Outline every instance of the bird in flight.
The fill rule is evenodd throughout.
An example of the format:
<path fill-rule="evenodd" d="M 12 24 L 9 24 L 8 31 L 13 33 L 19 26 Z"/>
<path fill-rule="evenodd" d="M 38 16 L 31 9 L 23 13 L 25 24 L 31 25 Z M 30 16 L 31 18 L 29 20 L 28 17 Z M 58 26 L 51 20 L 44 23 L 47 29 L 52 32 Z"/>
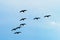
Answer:
<path fill-rule="evenodd" d="M 22 21 L 23 19 L 23 21 L 27 18 L 23 18 L 19 20 Z"/>
<path fill-rule="evenodd" d="M 27 24 L 23 23 L 21 24 L 19 25 L 22 26 L 26 25 Z"/>
<path fill-rule="evenodd" d="M 20 13 L 23 12 L 23 13 L 28 10 L 21 10 Z"/>
<path fill-rule="evenodd" d="M 16 29 L 20 29 L 22 27 L 16 27 Z"/>
<path fill-rule="evenodd" d="M 22 32 L 16 32 L 13 34 L 18 34 Z"/>
<path fill-rule="evenodd" d="M 47 18 L 51 16 L 52 15 L 46 15 L 43 17 L 47 17 Z"/>
<path fill-rule="evenodd" d="M 40 19 L 40 17 L 35 17 L 34 20 L 36 20 Z"/>
<path fill-rule="evenodd" d="M 12 31 L 16 30 L 16 28 L 15 28 L 10 31 Z"/>
<path fill-rule="evenodd" d="M 13 31 L 21 28 L 22 27 L 17 27 L 11 30 L 12 31 Z"/>

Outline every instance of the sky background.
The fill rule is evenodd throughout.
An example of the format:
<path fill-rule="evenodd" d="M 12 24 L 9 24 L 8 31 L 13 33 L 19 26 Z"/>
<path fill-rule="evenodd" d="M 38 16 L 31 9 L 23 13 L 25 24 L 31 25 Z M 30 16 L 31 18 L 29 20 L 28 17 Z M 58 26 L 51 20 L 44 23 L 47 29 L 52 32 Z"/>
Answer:
<path fill-rule="evenodd" d="M 60 0 L 0 0 L 0 40 L 60 40 Z M 12 32 L 11 29 L 12 29 L 19 26 L 19 24 L 21 24 L 22 23 L 26 23 L 26 26 L 22 27 L 22 28 Z M 20 9 L 21 11 L 22 9 L 26 9 L 27 11 L 23 14 L 19 13 Z M 17 31 L 21 31 L 22 33 L 17 35 L 13 34 L 13 33 Z M 23 17 L 29 18 L 24 21 L 18 21 Z M 33 20 L 34 17 L 41 17 L 41 19 L 39 20 Z M 49 14 L 52 16 L 48 18 L 44 18 L 45 14 L 46 15 Z"/>

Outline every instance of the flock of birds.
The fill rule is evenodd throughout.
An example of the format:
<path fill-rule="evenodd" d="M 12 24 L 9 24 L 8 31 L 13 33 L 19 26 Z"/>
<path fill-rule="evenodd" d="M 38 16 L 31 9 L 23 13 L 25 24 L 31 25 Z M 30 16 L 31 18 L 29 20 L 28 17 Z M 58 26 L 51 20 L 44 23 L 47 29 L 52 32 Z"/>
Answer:
<path fill-rule="evenodd" d="M 16 30 L 21 28 L 21 27 L 26 25 L 26 23 L 21 23 L 19 26 L 19 27 L 14 28 L 10 31 L 16 31 Z M 23 13 L 27 11 L 28 10 L 21 10 L 20 13 Z M 51 16 L 52 15 L 45 15 L 44 18 L 47 18 Z M 21 18 L 20 21 L 23 21 L 27 19 L 28 18 Z M 37 20 L 41 18 L 39 17 L 36 17 L 32 19 Z M 14 34 L 20 34 L 22 32 L 14 32 Z"/>

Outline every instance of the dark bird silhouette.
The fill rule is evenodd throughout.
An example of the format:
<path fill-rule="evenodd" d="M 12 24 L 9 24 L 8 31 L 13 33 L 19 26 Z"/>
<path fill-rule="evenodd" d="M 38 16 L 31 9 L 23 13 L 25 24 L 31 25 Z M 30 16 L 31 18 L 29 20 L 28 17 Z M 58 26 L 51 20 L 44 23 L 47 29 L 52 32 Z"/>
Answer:
<path fill-rule="evenodd" d="M 20 13 L 23 12 L 23 13 L 28 10 L 21 10 Z"/>
<path fill-rule="evenodd" d="M 20 29 L 22 27 L 16 27 L 16 29 Z"/>
<path fill-rule="evenodd" d="M 13 31 L 21 28 L 22 27 L 17 27 L 11 30 L 12 31 Z"/>
<path fill-rule="evenodd" d="M 23 23 L 21 24 L 19 25 L 22 26 L 26 25 L 27 24 Z"/>
<path fill-rule="evenodd" d="M 22 21 L 23 19 L 23 21 L 27 18 L 23 18 L 19 20 Z"/>
<path fill-rule="evenodd" d="M 13 34 L 18 34 L 22 32 L 16 32 Z"/>
<path fill-rule="evenodd" d="M 52 15 L 46 15 L 43 17 L 50 17 Z"/>
<path fill-rule="evenodd" d="M 36 20 L 40 19 L 40 17 L 35 17 L 34 20 Z"/>
<path fill-rule="evenodd" d="M 16 30 L 16 28 L 15 28 L 10 31 L 12 31 Z"/>

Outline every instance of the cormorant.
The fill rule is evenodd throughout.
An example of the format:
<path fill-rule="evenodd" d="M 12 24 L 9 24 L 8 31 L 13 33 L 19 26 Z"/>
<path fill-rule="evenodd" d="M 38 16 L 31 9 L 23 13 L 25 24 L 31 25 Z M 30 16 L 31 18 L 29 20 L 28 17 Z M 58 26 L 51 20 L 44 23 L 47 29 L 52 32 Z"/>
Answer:
<path fill-rule="evenodd" d="M 47 18 L 51 16 L 52 15 L 46 15 L 43 17 L 47 17 Z"/>
<path fill-rule="evenodd" d="M 34 20 L 36 20 L 40 19 L 40 17 L 35 17 Z"/>
<path fill-rule="evenodd" d="M 10 31 L 12 31 L 16 30 L 16 28 L 15 28 Z"/>
<path fill-rule="evenodd" d="M 21 24 L 19 25 L 22 26 L 26 25 L 27 24 L 23 23 Z"/>
<path fill-rule="evenodd" d="M 23 12 L 23 13 L 28 10 L 21 10 L 20 13 Z"/>
<path fill-rule="evenodd" d="M 19 20 L 22 21 L 23 19 L 23 21 L 27 18 L 23 18 Z"/>
<path fill-rule="evenodd" d="M 18 34 L 22 32 L 16 32 L 13 34 Z"/>

